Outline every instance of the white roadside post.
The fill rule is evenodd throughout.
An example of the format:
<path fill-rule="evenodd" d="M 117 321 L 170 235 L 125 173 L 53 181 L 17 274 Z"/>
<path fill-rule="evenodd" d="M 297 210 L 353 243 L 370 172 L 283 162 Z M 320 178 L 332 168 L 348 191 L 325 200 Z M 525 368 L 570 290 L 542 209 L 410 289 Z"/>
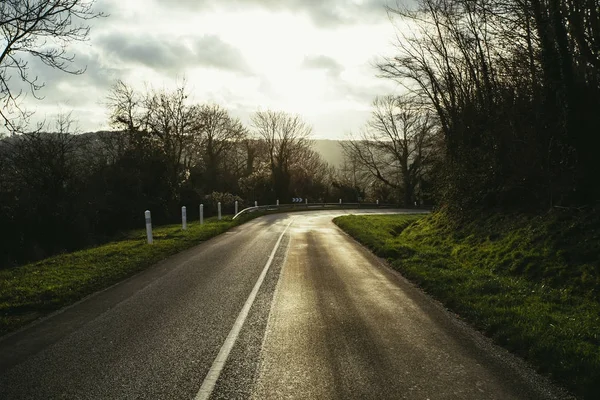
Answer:
<path fill-rule="evenodd" d="M 379 206 L 379 201 L 377 198 L 376 203 L 376 205 Z"/>
<path fill-rule="evenodd" d="M 237 215 L 238 213 L 238 201 L 235 201 L 235 211 L 234 215 Z"/>
<path fill-rule="evenodd" d="M 182 229 L 185 230 L 187 229 L 187 211 L 186 206 L 182 206 L 181 212 L 182 220 Z"/>
<path fill-rule="evenodd" d="M 147 236 L 147 240 L 148 244 L 152 244 L 153 242 L 152 228 L 151 219 L 151 213 L 148 209 L 145 212 L 145 220 Z"/>
<path fill-rule="evenodd" d="M 339 201 L 340 207 L 342 204 L 342 200 L 340 197 Z"/>
<path fill-rule="evenodd" d="M 255 202 L 255 207 L 259 206 L 258 205 L 258 203 L 256 200 Z"/>
<path fill-rule="evenodd" d="M 280 204 L 279 203 L 279 199 L 276 200 L 276 205 L 279 206 Z"/>
<path fill-rule="evenodd" d="M 200 220 L 200 224 L 202 225 L 204 220 L 204 208 L 203 204 L 200 204 L 199 209 Z"/>
<path fill-rule="evenodd" d="M 218 220 L 221 220 L 222 219 L 221 212 L 221 202 L 218 202 L 217 206 L 218 210 Z"/>

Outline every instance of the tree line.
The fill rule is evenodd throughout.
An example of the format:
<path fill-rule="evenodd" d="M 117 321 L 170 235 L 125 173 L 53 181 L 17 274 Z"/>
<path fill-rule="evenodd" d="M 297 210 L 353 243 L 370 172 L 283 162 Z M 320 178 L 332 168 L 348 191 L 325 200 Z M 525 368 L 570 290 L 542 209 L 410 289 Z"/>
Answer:
<path fill-rule="evenodd" d="M 550 207 L 581 207 L 597 204 L 600 194 L 598 182 L 600 134 L 600 3 L 596 0 L 418 0 L 404 7 L 388 8 L 389 16 L 397 23 L 396 53 L 378 63 L 379 75 L 398 82 L 404 90 L 400 100 L 390 99 L 377 103 L 382 110 L 349 150 L 371 173 L 382 181 L 387 181 L 385 156 L 392 161 L 393 170 L 400 171 L 405 180 L 403 187 L 410 188 L 411 173 L 402 162 L 408 153 L 393 143 L 407 125 L 413 125 L 413 143 L 418 142 L 426 130 L 437 133 L 429 145 L 439 148 L 427 169 L 436 201 L 459 214 L 477 208 L 546 210 Z M 416 151 L 411 157 L 414 171 L 423 168 L 423 152 Z M 412 123 L 404 111 L 408 109 L 419 109 L 419 117 Z M 385 116 L 392 103 L 399 102 L 395 118 Z M 385 142 L 378 141 L 376 136 L 387 137 Z"/>
<path fill-rule="evenodd" d="M 113 85 L 106 101 L 112 131 L 81 134 L 70 114 L 60 114 L 52 125 L 5 137 L 0 142 L 0 221 L 5 238 L 0 244 L 0 264 L 10 266 L 65 251 L 70 251 L 118 237 L 119 232 L 142 226 L 144 210 L 151 209 L 155 224 L 174 223 L 180 219 L 180 206 L 187 206 L 189 219 L 198 218 L 198 204 L 204 204 L 207 217 L 215 213 L 217 202 L 221 202 L 226 213 L 232 213 L 235 200 L 243 207 L 258 204 L 289 203 L 293 197 L 302 197 L 314 202 L 357 201 L 357 192 L 347 174 L 326 163 L 312 147 L 312 128 L 298 115 L 268 110 L 255 112 L 248 127 L 221 106 L 214 104 L 196 104 L 190 101 L 183 83 L 174 90 L 148 90 L 139 93 L 121 80 Z"/>
<path fill-rule="evenodd" d="M 377 148 L 352 142 L 345 143 L 346 161 L 340 169 L 330 165 L 313 149 L 312 128 L 299 115 L 269 110 L 254 112 L 247 127 L 218 104 L 191 102 L 184 82 L 173 90 L 155 90 L 137 91 L 123 81 L 116 81 L 106 98 L 106 105 L 112 130 L 82 134 L 69 113 L 59 114 L 54 122 L 29 131 L 15 132 L 0 141 L 0 222 L 6 237 L 0 244 L 0 264 L 5 267 L 43 258 L 60 252 L 71 251 L 117 238 L 120 232 L 141 227 L 144 210 L 151 209 L 154 224 L 179 222 L 181 206 L 186 205 L 189 219 L 198 219 L 198 204 L 204 204 L 206 216 L 216 213 L 216 204 L 221 201 L 225 213 L 233 213 L 235 200 L 243 207 L 258 204 L 288 203 L 296 196 L 312 202 L 369 202 L 393 203 L 405 206 L 423 204 L 430 158 L 435 150 L 432 127 L 427 116 L 423 119 L 416 109 L 405 112 L 404 119 L 397 119 L 398 99 L 390 96 L 376 101 L 372 119 L 364 132 L 375 132 L 388 124 L 395 135 L 387 138 L 376 135 L 370 138 Z M 401 170 L 394 169 L 394 161 L 384 154 L 396 145 L 403 155 Z M 414 164 L 415 156 L 423 163 Z"/>

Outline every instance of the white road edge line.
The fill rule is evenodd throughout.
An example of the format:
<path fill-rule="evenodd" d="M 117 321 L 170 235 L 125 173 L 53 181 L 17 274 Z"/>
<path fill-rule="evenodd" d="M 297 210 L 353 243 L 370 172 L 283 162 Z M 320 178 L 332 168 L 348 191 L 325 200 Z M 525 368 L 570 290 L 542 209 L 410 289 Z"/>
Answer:
<path fill-rule="evenodd" d="M 245 303 L 236 320 L 204 380 L 194 400 L 208 400 L 213 391 L 222 370 L 242 328 L 247 316 L 267 273 L 284 236 L 290 226 L 294 222 L 294 217 L 280 235 L 253 289 Z"/>

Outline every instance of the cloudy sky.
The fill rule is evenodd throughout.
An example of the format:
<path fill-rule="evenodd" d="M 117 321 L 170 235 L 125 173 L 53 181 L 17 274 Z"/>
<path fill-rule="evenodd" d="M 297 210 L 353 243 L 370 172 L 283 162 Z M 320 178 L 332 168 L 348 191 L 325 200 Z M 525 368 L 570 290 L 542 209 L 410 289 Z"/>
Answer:
<path fill-rule="evenodd" d="M 44 101 L 35 101 L 28 95 L 27 106 L 37 112 L 37 118 L 50 117 L 59 110 L 72 111 L 82 131 L 108 129 L 105 99 L 111 85 L 119 78 L 142 92 L 146 86 L 169 89 L 185 78 L 193 101 L 198 103 L 213 102 L 222 105 L 247 124 L 253 112 L 266 109 L 281 110 L 300 114 L 313 126 L 315 137 L 338 139 L 348 132 L 358 130 L 368 117 L 373 97 L 398 91 L 393 83 L 376 77 L 375 61 L 391 52 L 394 31 L 385 11 L 386 0 L 97 0 L 95 9 L 111 15 L 93 22 L 89 41 L 72 47 L 77 54 L 76 67 L 87 66 L 86 74 L 79 76 L 72 76 L 31 63 L 32 70 L 47 84 L 41 93 Z"/>

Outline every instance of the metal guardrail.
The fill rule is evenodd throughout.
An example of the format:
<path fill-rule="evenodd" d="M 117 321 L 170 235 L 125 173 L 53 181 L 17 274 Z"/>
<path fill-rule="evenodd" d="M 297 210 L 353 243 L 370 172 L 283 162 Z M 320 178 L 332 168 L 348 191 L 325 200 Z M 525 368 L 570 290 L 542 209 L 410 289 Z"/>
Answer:
<path fill-rule="evenodd" d="M 258 211 L 282 211 L 302 209 L 358 209 L 362 208 L 375 209 L 380 208 L 384 209 L 388 208 L 397 208 L 398 206 L 394 204 L 361 203 L 307 203 L 300 203 L 296 204 L 266 205 L 249 207 L 242 210 L 231 218 L 235 219 L 242 215 Z"/>

